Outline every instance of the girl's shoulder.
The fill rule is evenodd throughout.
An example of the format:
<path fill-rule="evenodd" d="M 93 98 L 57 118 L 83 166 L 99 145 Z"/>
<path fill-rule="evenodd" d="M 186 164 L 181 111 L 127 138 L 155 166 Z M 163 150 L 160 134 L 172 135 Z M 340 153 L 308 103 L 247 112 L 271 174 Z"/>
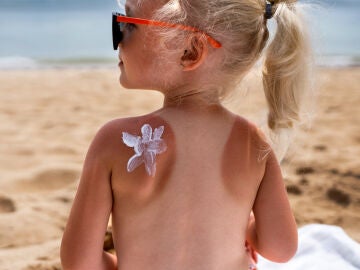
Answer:
<path fill-rule="evenodd" d="M 246 130 L 248 137 L 254 142 L 260 143 L 263 144 L 268 144 L 268 140 L 265 134 L 258 125 L 251 121 L 239 115 L 235 115 L 235 125 L 234 125 L 236 128 Z"/>
<path fill-rule="evenodd" d="M 110 168 L 115 163 L 121 164 L 125 162 L 126 157 L 132 153 L 133 154 L 134 149 L 128 146 L 134 147 L 139 139 L 149 138 L 151 140 L 158 138 L 159 140 L 164 137 L 163 132 L 167 125 L 163 119 L 152 114 L 134 117 L 129 117 L 114 119 L 109 121 L 102 126 L 100 128 L 96 134 L 90 146 L 91 152 L 95 154 L 96 158 L 106 162 L 106 163 L 110 164 Z"/>
<path fill-rule="evenodd" d="M 251 121 L 241 116 L 237 115 L 235 117 L 234 129 L 233 127 L 234 131 L 240 135 L 243 141 L 257 157 L 257 159 L 264 161 L 268 155 L 272 150 L 271 146 L 267 137 L 258 125 Z"/>
<path fill-rule="evenodd" d="M 154 136 L 154 132 L 160 132 L 160 128 L 161 129 L 167 128 L 168 124 L 160 117 L 152 113 L 140 116 L 119 118 L 111 120 L 104 124 L 98 131 L 95 137 L 94 141 L 101 145 L 104 150 L 109 149 L 117 149 L 124 146 L 124 138 L 125 134 L 130 134 L 137 137 L 145 136 L 150 134 Z"/>

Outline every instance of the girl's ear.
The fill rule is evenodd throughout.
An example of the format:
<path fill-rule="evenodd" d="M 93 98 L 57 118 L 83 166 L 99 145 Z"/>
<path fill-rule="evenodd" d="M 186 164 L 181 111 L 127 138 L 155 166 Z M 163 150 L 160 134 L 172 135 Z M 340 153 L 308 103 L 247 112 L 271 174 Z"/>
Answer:
<path fill-rule="evenodd" d="M 194 33 L 196 34 L 193 34 L 189 41 L 189 44 L 184 52 L 183 56 L 181 58 L 181 64 L 183 67 L 183 71 L 188 71 L 193 70 L 199 67 L 204 61 L 208 53 L 207 43 L 207 39 L 203 35 L 199 33 Z"/>

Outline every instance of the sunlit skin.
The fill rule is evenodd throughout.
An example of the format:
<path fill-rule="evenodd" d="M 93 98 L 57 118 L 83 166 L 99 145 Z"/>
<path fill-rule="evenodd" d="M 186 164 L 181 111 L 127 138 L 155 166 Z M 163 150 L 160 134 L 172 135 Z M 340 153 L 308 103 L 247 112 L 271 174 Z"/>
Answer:
<path fill-rule="evenodd" d="M 185 46 L 180 55 L 171 55 L 172 59 L 162 64 L 169 72 L 153 68 L 159 58 L 156 54 L 156 35 L 151 39 L 145 39 L 147 31 L 152 31 L 150 27 L 137 25 L 135 29 L 128 29 L 119 48 L 120 83 L 126 88 L 156 89 L 165 95 L 162 109 L 143 116 L 113 120 L 102 127 L 94 139 L 87 154 L 79 186 L 62 242 L 61 255 L 64 270 L 84 269 L 179 270 L 189 269 L 194 270 L 248 270 L 249 257 L 245 249 L 246 239 L 262 256 L 281 263 L 291 258 L 297 248 L 297 231 L 295 221 L 290 208 L 278 163 L 273 152 L 255 125 L 225 109 L 215 96 L 204 93 L 190 94 L 209 76 L 203 72 L 207 67 L 205 62 L 216 58 L 216 50 L 209 47 L 205 40 L 200 40 L 195 53 L 188 55 L 193 48 Z M 142 165 L 130 173 L 126 171 L 127 162 L 135 151 L 123 143 L 121 137 L 122 132 L 140 135 L 140 129 L 146 122 L 154 128 L 163 125 L 165 129 L 163 137 L 168 149 L 156 157 L 157 170 L 154 178 L 149 176 Z M 158 8 L 161 1 L 144 1 L 139 7 L 134 0 L 126 2 L 129 15 L 150 19 L 154 9 Z M 110 214 L 113 222 L 113 236 L 117 255 L 112 255 L 102 250 L 104 237 Z M 203 94 L 212 99 L 210 103 L 204 98 Z M 177 96 L 185 95 L 180 101 Z M 249 218 L 253 210 L 254 216 Z"/>

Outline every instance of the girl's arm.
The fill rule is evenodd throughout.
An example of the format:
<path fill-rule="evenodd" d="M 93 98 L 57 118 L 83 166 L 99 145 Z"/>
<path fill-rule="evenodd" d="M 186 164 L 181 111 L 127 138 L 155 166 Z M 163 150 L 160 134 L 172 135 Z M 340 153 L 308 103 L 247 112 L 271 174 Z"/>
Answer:
<path fill-rule="evenodd" d="M 298 239 L 296 223 L 288 200 L 287 195 L 280 168 L 274 153 L 272 151 L 267 161 L 265 172 L 256 197 L 253 208 L 254 218 L 250 218 L 247 236 L 248 241 L 255 249 L 259 254 L 268 259 L 277 262 L 285 262 L 291 259 L 296 252 Z"/>
<path fill-rule="evenodd" d="M 64 270 L 82 270 L 86 269 L 99 270 L 115 270 L 117 267 L 117 261 L 116 257 L 103 251 L 103 245 L 105 233 L 112 208 L 113 201 L 110 181 L 111 177 L 111 167 L 107 159 L 109 151 L 106 146 L 109 144 L 107 138 L 107 133 L 103 127 L 96 136 L 90 147 L 86 157 L 80 182 L 63 237 L 61 247 L 61 261 Z"/>

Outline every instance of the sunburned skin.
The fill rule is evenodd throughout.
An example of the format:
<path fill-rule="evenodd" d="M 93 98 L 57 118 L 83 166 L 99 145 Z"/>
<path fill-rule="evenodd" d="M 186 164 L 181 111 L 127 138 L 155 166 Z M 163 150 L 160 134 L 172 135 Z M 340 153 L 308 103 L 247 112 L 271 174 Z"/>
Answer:
<path fill-rule="evenodd" d="M 114 120 L 103 126 L 98 132 L 88 150 L 78 189 L 64 234 L 61 252 L 64 269 L 100 269 L 137 270 L 149 269 L 164 270 L 181 270 L 185 269 L 200 270 L 249 270 L 249 257 L 245 247 L 246 241 L 264 257 L 281 262 L 294 253 L 296 232 L 296 227 L 286 195 L 286 191 L 279 166 L 272 151 L 263 154 L 268 147 L 255 126 L 244 119 L 231 113 L 218 104 L 213 106 L 167 107 L 148 115 Z M 123 142 L 123 132 L 136 135 L 147 124 L 152 127 L 165 127 L 161 137 L 166 144 L 166 151 L 156 156 L 156 172 L 150 176 L 142 163 L 128 172 L 128 162 L 134 155 L 134 149 Z M 102 251 L 105 231 L 111 214 L 116 258 Z M 255 218 L 249 218 L 252 210 Z"/>
<path fill-rule="evenodd" d="M 229 193 L 239 199 L 244 197 L 239 194 L 248 194 L 248 192 L 256 192 L 251 184 L 255 184 L 259 185 L 264 173 L 265 167 L 264 161 L 268 152 L 270 151 L 270 147 L 257 131 L 257 128 L 250 123 L 245 119 L 240 117 L 236 117 L 231 132 L 224 149 L 222 163 L 222 177 L 224 184 L 228 189 Z M 248 202 L 244 201 L 243 203 L 250 203 L 252 206 L 253 201 Z M 253 190 L 249 190 L 250 187 Z"/>
<path fill-rule="evenodd" d="M 156 157 L 156 174 L 152 177 L 147 173 L 143 164 L 131 172 L 127 172 L 127 162 L 134 154 L 134 150 L 123 143 L 116 149 L 119 159 L 113 169 L 111 180 L 113 199 L 112 217 L 113 223 L 113 234 L 118 260 L 118 269 L 159 269 L 192 269 L 196 270 L 213 269 L 235 270 L 248 269 L 249 264 L 244 245 L 249 214 L 264 170 L 264 162 L 259 162 L 252 148 L 256 147 L 250 137 L 254 131 L 247 122 L 228 113 L 224 113 L 221 117 L 204 116 L 207 121 L 201 117 L 189 120 L 186 115 L 175 118 L 168 111 L 166 115 L 157 114 L 127 120 L 119 125 L 119 131 L 138 135 L 142 126 L 147 123 L 153 127 L 164 126 L 163 139 L 167 146 L 167 150 Z M 208 122 L 208 126 L 199 124 Z"/>

